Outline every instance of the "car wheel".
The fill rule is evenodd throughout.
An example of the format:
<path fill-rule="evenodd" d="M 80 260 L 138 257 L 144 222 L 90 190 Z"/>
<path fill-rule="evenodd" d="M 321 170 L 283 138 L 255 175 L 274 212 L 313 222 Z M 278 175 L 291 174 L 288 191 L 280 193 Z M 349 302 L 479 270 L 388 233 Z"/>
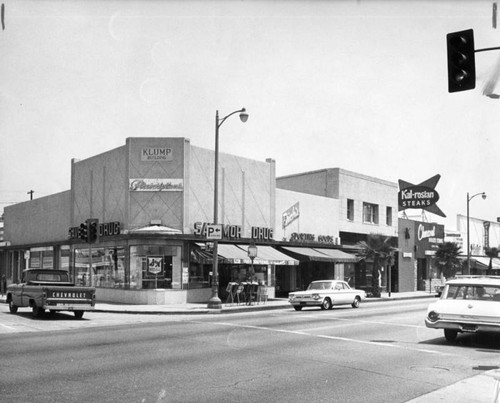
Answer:
<path fill-rule="evenodd" d="M 294 306 L 294 309 L 297 311 L 301 311 L 302 310 L 302 306 Z"/>
<path fill-rule="evenodd" d="M 74 311 L 74 315 L 76 319 L 81 319 L 83 317 L 84 313 L 84 311 Z"/>
<path fill-rule="evenodd" d="M 9 302 L 9 309 L 10 313 L 14 314 L 17 313 L 18 309 L 18 306 L 14 304 L 12 300 L 10 301 Z"/>
<path fill-rule="evenodd" d="M 453 329 L 444 329 L 444 334 L 447 341 L 454 341 L 457 337 L 458 331 Z"/>
<path fill-rule="evenodd" d="M 359 308 L 360 304 L 360 298 L 358 297 L 356 297 L 351 305 L 352 305 L 353 308 Z"/>
<path fill-rule="evenodd" d="M 44 311 L 44 309 L 40 307 L 35 303 L 33 303 L 32 310 L 32 315 L 35 317 L 39 317 L 43 315 Z"/>
<path fill-rule="evenodd" d="M 332 308 L 332 304 L 329 298 L 325 298 L 322 303 L 321 305 L 321 309 L 324 310 L 328 310 Z"/>

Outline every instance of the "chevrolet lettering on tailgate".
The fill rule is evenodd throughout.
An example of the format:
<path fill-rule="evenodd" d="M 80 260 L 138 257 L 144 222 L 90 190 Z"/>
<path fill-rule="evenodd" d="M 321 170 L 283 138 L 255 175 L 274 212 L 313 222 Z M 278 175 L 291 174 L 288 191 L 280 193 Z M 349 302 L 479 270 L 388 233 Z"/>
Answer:
<path fill-rule="evenodd" d="M 58 311 L 72 311 L 77 319 L 82 318 L 85 311 L 90 311 L 95 309 L 95 287 L 84 287 L 76 286 L 70 281 L 68 272 L 63 270 L 39 269 L 24 270 L 21 282 L 16 284 L 9 285 L 7 289 L 7 301 L 11 313 L 16 313 L 19 307 L 28 307 L 32 308 L 33 316 L 40 317 L 47 309 L 52 313 Z"/>

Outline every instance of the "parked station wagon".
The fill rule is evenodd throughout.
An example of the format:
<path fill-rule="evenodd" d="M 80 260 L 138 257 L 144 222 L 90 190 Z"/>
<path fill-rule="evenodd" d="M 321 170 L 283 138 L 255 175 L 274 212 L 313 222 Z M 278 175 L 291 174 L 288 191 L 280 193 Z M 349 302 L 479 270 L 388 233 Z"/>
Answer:
<path fill-rule="evenodd" d="M 299 311 L 304 307 L 320 307 L 324 310 L 331 309 L 335 305 L 351 304 L 353 308 L 358 308 L 361 301 L 367 297 L 365 291 L 351 288 L 346 281 L 332 280 L 321 280 L 311 282 L 306 290 L 289 293 L 289 301 L 295 310 Z"/>
<path fill-rule="evenodd" d="M 427 327 L 437 329 L 444 329 L 445 338 L 449 341 L 454 341 L 459 333 L 466 333 L 487 332 L 500 333 L 500 277 L 490 276 L 461 276 L 446 282 L 440 299 L 433 303 L 428 308 L 425 323 Z"/>

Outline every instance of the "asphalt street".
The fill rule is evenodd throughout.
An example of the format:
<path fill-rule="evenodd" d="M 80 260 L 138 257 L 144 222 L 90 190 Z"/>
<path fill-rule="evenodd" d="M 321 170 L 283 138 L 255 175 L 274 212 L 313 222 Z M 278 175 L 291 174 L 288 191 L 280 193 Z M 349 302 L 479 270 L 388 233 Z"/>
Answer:
<path fill-rule="evenodd" d="M 81 321 L 65 313 L 34 320 L 29 310 L 13 315 L 9 314 L 7 305 L 0 306 L 0 349 L 3 353 L 1 391 L 5 401 L 33 401 L 33 393 L 39 393 L 39 401 L 119 401 L 178 401 L 251 401 L 260 400 L 287 401 L 366 401 L 366 390 L 371 402 L 449 402 L 459 396 L 467 402 L 492 402 L 498 390 L 498 355 L 500 347 L 495 340 L 464 336 L 455 344 L 446 343 L 441 332 L 425 328 L 422 321 L 426 306 L 432 299 L 425 298 L 416 300 L 370 302 L 357 309 L 339 307 L 330 312 L 312 309 L 296 312 L 288 306 L 267 311 L 234 312 L 230 315 L 134 313 L 114 312 L 88 312 Z M 43 371 L 44 375 L 35 383 L 37 371 Z M 89 394 L 87 387 L 95 384 L 95 391 Z M 55 387 L 59 392 L 57 399 L 51 394 Z M 68 382 L 56 381 L 59 375 Z"/>

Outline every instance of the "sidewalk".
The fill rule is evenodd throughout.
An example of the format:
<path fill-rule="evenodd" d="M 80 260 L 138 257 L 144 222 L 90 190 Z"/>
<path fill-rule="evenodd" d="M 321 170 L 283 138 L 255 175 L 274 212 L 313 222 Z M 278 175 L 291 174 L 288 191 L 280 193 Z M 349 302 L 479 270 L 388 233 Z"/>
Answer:
<path fill-rule="evenodd" d="M 271 299 L 264 303 L 254 303 L 251 305 L 233 303 L 228 305 L 223 300 L 221 309 L 207 309 L 207 303 L 191 303 L 175 305 L 129 305 L 97 302 L 95 311 L 100 312 L 107 312 L 137 314 L 210 314 L 235 313 L 279 309 L 292 309 L 288 299 L 284 298 L 282 299 Z M 382 298 L 368 298 L 361 303 L 366 303 L 393 300 L 399 300 L 421 298 L 425 298 L 436 299 L 436 294 L 431 294 L 421 291 L 413 292 L 391 293 L 390 298 L 387 293 L 382 293 Z"/>
<path fill-rule="evenodd" d="M 207 309 L 207 303 L 191 303 L 171 305 L 138 305 L 96 302 L 96 304 L 94 312 L 123 313 L 130 314 L 211 314 L 234 313 L 292 308 L 287 298 L 279 299 L 271 299 L 265 302 L 255 303 L 251 305 L 247 305 L 243 303 L 237 304 L 236 303 L 226 304 L 223 300 L 221 309 Z M 411 292 L 391 293 L 390 298 L 388 293 L 382 293 L 381 298 L 367 298 L 361 304 L 384 301 L 423 298 L 435 299 L 437 294 L 420 291 L 416 292 Z M 5 295 L 0 295 L 0 303 L 5 303 Z"/>

